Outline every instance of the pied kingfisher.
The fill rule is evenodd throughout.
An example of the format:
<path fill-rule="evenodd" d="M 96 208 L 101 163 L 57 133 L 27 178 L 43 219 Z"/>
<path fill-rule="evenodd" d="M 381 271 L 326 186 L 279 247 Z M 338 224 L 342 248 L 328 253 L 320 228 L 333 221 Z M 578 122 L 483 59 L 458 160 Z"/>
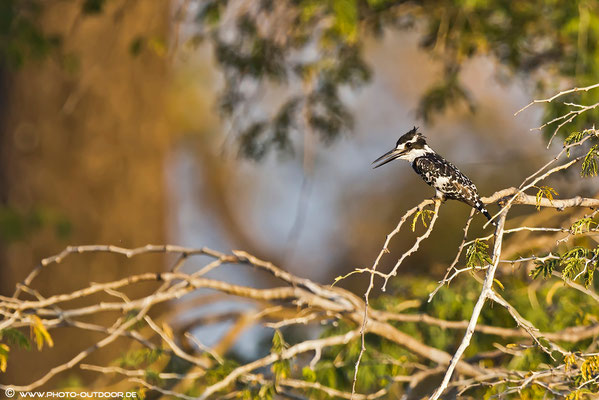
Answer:
<path fill-rule="evenodd" d="M 491 221 L 491 217 L 480 198 L 476 187 L 471 180 L 459 171 L 457 167 L 443 158 L 428 146 L 423 135 L 415 127 L 398 139 L 396 147 L 373 162 L 373 164 L 381 162 L 373 167 L 377 168 L 396 159 L 403 159 L 409 161 L 414 169 L 427 184 L 435 188 L 435 197 L 442 201 L 446 199 L 453 199 L 461 201 L 481 212 Z"/>

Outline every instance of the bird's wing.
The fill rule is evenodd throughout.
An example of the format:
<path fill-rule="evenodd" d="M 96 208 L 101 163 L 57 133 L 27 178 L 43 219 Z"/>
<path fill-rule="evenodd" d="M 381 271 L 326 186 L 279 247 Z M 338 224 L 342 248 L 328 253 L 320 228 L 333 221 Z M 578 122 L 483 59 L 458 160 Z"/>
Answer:
<path fill-rule="evenodd" d="M 456 166 L 439 156 L 437 157 L 425 157 L 415 160 L 414 167 L 427 183 L 434 187 L 441 192 L 448 198 L 460 200 L 474 207 L 475 207 L 479 197 L 475 186 L 470 179 L 463 174 Z"/>

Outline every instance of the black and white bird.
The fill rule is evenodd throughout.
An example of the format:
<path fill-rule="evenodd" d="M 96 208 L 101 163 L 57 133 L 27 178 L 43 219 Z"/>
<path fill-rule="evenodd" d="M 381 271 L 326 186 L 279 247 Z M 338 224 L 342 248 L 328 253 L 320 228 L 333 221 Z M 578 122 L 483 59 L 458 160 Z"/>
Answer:
<path fill-rule="evenodd" d="M 428 146 L 423 135 L 415 127 L 399 138 L 395 148 L 391 150 L 373 162 L 375 169 L 396 159 L 401 159 L 409 161 L 416 172 L 425 182 L 436 189 L 435 197 L 443 201 L 447 199 L 454 199 L 465 203 L 482 213 L 491 221 L 491 217 L 480 198 L 476 187 L 472 181 L 461 172 L 458 168 L 438 154 Z"/>

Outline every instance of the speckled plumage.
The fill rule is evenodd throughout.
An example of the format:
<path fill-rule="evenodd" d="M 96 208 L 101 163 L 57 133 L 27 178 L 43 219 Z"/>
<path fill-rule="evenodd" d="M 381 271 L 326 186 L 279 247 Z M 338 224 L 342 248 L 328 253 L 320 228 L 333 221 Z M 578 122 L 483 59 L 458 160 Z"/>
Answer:
<path fill-rule="evenodd" d="M 427 144 L 423 135 L 415 128 L 400 137 L 395 148 L 378 159 L 374 162 L 383 161 L 374 168 L 396 159 L 404 159 L 410 162 L 415 172 L 419 174 L 425 182 L 436 190 L 436 197 L 443 200 L 450 199 L 461 201 L 481 212 L 490 220 L 491 217 L 481 200 L 476 187 L 472 181 L 467 177 L 454 165 L 432 150 Z"/>
<path fill-rule="evenodd" d="M 470 179 L 466 176 L 454 165 L 446 160 L 438 154 L 433 152 L 417 158 L 412 163 L 412 167 L 422 178 L 426 183 L 435 188 L 437 197 L 444 199 L 452 199 L 461 201 L 477 209 L 490 219 L 490 217 L 481 200 L 476 187 Z"/>

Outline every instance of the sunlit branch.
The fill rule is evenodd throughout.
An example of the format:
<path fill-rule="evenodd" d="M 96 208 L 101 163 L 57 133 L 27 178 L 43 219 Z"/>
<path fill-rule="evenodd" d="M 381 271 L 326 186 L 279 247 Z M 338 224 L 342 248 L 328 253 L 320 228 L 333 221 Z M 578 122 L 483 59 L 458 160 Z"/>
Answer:
<path fill-rule="evenodd" d="M 595 88 L 599 88 L 599 83 L 585 87 L 580 88 L 576 87 L 571 89 L 562 91 L 549 98 L 543 99 L 534 100 L 519 110 L 514 113 L 514 116 L 516 116 L 523 111 L 535 104 L 544 103 L 549 103 L 558 98 L 564 95 L 573 93 L 578 92 L 585 91 L 585 92 Z"/>

